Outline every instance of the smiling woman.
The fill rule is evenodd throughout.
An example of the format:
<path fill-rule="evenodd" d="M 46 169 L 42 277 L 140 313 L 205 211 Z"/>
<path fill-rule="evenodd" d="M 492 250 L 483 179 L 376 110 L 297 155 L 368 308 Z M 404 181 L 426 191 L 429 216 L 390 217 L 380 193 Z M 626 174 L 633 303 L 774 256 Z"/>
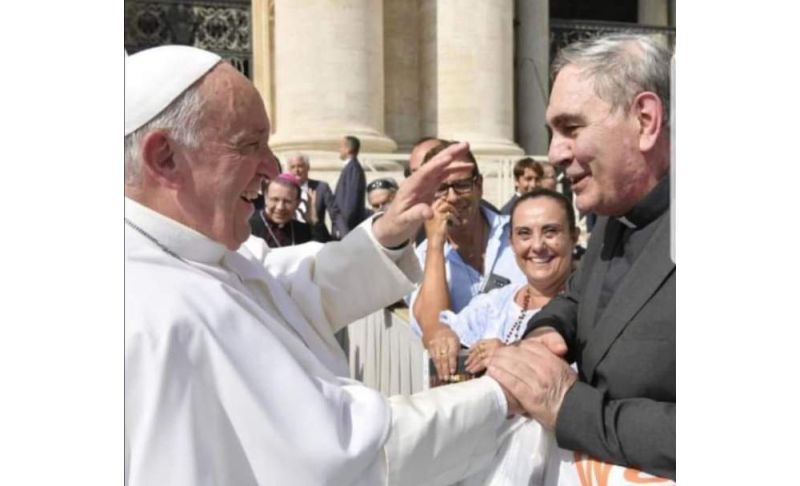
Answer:
<path fill-rule="evenodd" d="M 476 297 L 457 314 L 450 311 L 441 312 L 440 321 L 454 330 L 463 345 L 470 347 L 470 355 L 467 361 L 467 371 L 478 373 L 484 370 L 495 349 L 519 340 L 525 330 L 523 325 L 556 295 L 561 292 L 573 268 L 572 255 L 579 233 L 569 201 L 561 194 L 548 189 L 538 188 L 521 196 L 511 208 L 511 243 L 517 263 L 528 281 L 520 285 L 509 285 Z"/>

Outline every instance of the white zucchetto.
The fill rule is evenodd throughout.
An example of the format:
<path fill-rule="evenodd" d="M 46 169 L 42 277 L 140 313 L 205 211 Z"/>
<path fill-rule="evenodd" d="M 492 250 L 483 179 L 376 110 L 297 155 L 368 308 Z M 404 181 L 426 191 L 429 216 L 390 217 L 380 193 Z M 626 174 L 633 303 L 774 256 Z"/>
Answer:
<path fill-rule="evenodd" d="M 211 52 L 188 46 L 171 45 L 156 47 L 138 52 L 125 58 L 125 137 L 140 128 L 158 115 L 185 91 L 222 60 L 220 56 Z"/>

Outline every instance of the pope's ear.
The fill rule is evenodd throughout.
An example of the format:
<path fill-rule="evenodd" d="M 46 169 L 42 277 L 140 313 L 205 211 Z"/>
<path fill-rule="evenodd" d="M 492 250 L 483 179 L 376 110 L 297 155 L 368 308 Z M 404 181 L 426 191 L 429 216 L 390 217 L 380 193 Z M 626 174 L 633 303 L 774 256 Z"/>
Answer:
<path fill-rule="evenodd" d="M 159 184 L 171 188 L 175 188 L 180 185 L 181 178 L 179 168 L 176 162 L 175 157 L 174 147 L 166 132 L 162 130 L 155 130 L 145 135 L 141 144 L 141 150 L 142 168 L 150 179 L 157 180 Z"/>
<path fill-rule="evenodd" d="M 632 108 L 638 121 L 640 130 L 639 139 L 639 148 L 642 152 L 646 152 L 652 149 L 657 142 L 661 133 L 663 126 L 663 106 L 660 98 L 655 93 L 646 91 L 638 94 L 634 100 Z"/>

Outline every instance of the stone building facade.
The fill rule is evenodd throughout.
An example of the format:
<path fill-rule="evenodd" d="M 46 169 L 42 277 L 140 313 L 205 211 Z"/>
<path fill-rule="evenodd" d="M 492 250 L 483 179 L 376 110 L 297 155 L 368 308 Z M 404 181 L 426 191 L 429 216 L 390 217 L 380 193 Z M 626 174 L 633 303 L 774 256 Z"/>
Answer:
<path fill-rule="evenodd" d="M 311 157 L 312 176 L 335 184 L 342 165 L 335 153 L 342 136 L 355 135 L 362 141 L 362 157 L 368 180 L 387 176 L 401 179 L 410 146 L 423 135 L 469 141 L 485 176 L 484 196 L 499 206 L 513 193 L 511 164 L 526 153 L 544 159 L 548 138 L 543 119 L 549 91 L 549 63 L 553 50 L 573 37 L 601 30 L 656 30 L 674 40 L 675 0 L 624 0 L 583 2 L 563 0 L 126 0 L 126 47 L 130 52 L 157 43 L 184 43 L 214 50 L 231 60 L 253 80 L 262 95 L 272 123 L 271 145 L 283 162 L 289 154 L 302 151 Z M 555 18 L 551 15 L 601 18 L 601 22 Z"/>

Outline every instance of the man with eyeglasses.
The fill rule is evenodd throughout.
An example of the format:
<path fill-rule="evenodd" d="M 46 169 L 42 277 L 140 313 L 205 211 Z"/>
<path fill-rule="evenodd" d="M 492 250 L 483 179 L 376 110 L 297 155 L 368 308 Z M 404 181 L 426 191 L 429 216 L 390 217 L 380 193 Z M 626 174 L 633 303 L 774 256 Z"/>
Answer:
<path fill-rule="evenodd" d="M 472 163 L 472 169 L 465 169 L 451 174 L 438 188 L 432 208 L 435 216 L 425 223 L 426 239 L 417 248 L 417 256 L 424 265 L 424 274 L 421 286 L 409 296 L 410 322 L 415 332 L 421 334 L 423 343 L 433 360 L 441 379 L 447 379 L 456 372 L 456 360 L 460 345 L 457 335 L 447 326 L 439 323 L 439 312 L 448 309 L 457 312 L 464 308 L 475 295 L 510 283 L 525 282 L 525 277 L 517 265 L 509 240 L 508 216 L 501 215 L 481 204 L 483 180 L 474 155 L 467 150 L 462 161 Z M 444 141 L 425 154 L 423 165 L 454 142 Z"/>

